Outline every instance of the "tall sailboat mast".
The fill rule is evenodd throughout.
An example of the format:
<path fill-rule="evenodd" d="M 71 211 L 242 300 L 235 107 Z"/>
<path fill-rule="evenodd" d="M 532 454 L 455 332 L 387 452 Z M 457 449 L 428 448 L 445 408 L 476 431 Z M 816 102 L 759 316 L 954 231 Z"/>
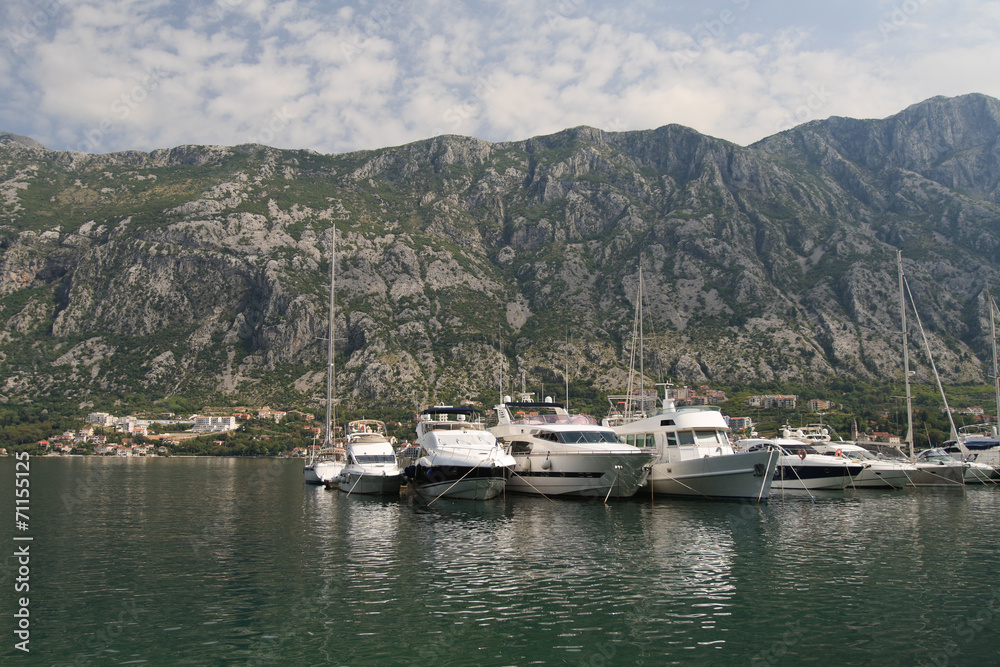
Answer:
<path fill-rule="evenodd" d="M 996 306 L 989 289 L 989 285 L 987 284 L 986 294 L 990 317 L 990 324 L 993 367 L 993 374 L 995 394 L 997 413 L 993 428 L 995 434 L 1000 433 L 1000 368 L 998 368 L 997 342 L 995 316 L 994 312 Z"/>
<path fill-rule="evenodd" d="M 332 399 L 334 378 L 334 313 L 335 301 L 334 297 L 335 291 L 335 224 L 331 231 L 330 289 L 329 298 L 327 348 L 328 357 L 327 362 L 326 409 L 326 433 L 324 443 L 324 448 L 332 447 L 333 441 L 332 435 L 333 429 L 333 403 Z"/>
<path fill-rule="evenodd" d="M 904 281 L 901 254 L 901 250 L 897 250 L 897 261 L 900 298 L 900 306 L 902 333 L 904 377 L 907 420 L 907 431 L 906 440 L 911 458 L 915 457 L 914 446 L 912 412 L 912 399 L 911 394 L 908 349 L 908 338 L 905 307 Z"/>
<path fill-rule="evenodd" d="M 640 264 L 638 272 L 638 282 L 634 315 L 627 394 L 624 416 L 627 420 L 635 417 L 637 412 L 641 412 L 644 405 L 644 397 L 642 393 L 644 389 L 644 381 L 643 316 L 642 302 L 643 298 L 643 288 L 642 269 Z M 638 391 L 634 383 L 637 355 L 639 366 L 639 386 Z M 638 399 L 640 408 L 636 410 L 637 391 L 639 395 Z"/>

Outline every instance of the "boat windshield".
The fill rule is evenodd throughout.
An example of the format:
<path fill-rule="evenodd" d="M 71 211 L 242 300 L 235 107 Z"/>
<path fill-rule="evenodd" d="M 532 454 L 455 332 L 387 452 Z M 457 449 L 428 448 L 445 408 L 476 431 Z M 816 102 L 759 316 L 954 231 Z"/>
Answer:
<path fill-rule="evenodd" d="M 387 463 L 395 463 L 396 459 L 393 455 L 355 455 L 354 458 L 357 463 L 362 464 Z"/>
<path fill-rule="evenodd" d="M 559 442 L 571 444 L 580 443 L 620 443 L 621 441 L 617 435 L 612 431 L 598 430 L 600 431 L 567 431 L 558 433 Z"/>
<path fill-rule="evenodd" d="M 844 451 L 840 454 L 833 450 L 819 452 L 824 456 L 833 457 L 840 457 L 857 461 L 876 459 L 876 457 L 867 452 L 849 451 Z"/>
<path fill-rule="evenodd" d="M 923 450 L 917 453 L 917 458 L 922 460 L 937 461 L 950 461 L 954 460 L 941 448 L 933 448 L 931 449 Z"/>
<path fill-rule="evenodd" d="M 526 415 L 517 415 L 513 422 L 515 424 L 538 425 L 596 425 L 597 423 L 593 417 L 587 415 L 549 414 L 530 414 Z"/>
<path fill-rule="evenodd" d="M 458 430 L 479 429 L 481 425 L 476 422 L 429 422 L 424 425 L 425 430 L 439 431 Z"/>

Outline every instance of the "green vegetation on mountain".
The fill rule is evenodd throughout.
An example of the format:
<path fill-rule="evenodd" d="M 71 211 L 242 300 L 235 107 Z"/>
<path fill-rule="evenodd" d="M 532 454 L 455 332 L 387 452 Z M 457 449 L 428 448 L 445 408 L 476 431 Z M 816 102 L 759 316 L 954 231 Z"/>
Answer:
<path fill-rule="evenodd" d="M 185 146 L 167 150 L 93 155 L 52 151 L 9 134 L 0 137 L 0 403 L 117 408 L 164 400 L 318 407 L 324 395 L 331 226 L 337 227 L 337 393 L 349 407 L 412 410 L 432 401 L 495 400 L 503 362 L 508 393 L 523 374 L 533 386 L 561 387 L 566 373 L 585 402 L 603 409 L 603 395 L 625 389 L 639 265 L 645 278 L 648 364 L 682 385 L 827 387 L 846 381 L 860 393 L 902 380 L 895 250 L 902 249 L 906 275 L 938 369 L 948 384 L 986 384 L 990 345 L 984 289 L 996 281 L 1000 243 L 1000 101 L 980 95 L 927 100 L 884 120 L 831 119 L 811 122 L 744 148 L 676 125 L 645 131 L 610 133 L 584 127 L 517 142 L 496 143 L 448 135 L 397 147 L 338 155 L 247 146 Z M 926 355 L 912 335 L 917 383 L 931 383 Z"/>

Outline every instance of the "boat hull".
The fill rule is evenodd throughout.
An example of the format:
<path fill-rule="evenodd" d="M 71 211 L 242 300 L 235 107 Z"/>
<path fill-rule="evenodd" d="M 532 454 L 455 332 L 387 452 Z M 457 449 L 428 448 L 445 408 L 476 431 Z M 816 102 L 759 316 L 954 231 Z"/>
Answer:
<path fill-rule="evenodd" d="M 993 467 L 985 464 L 970 463 L 965 471 L 964 480 L 965 484 L 977 484 L 994 483 L 994 475 L 996 471 Z"/>
<path fill-rule="evenodd" d="M 637 450 L 633 452 L 552 452 L 515 456 L 517 463 L 506 487 L 511 492 L 539 495 L 569 497 L 632 497 L 647 478 L 649 464 L 653 461 L 653 454 Z"/>
<path fill-rule="evenodd" d="M 507 480 L 507 469 L 499 466 L 436 466 L 426 467 L 420 464 L 407 467 L 405 474 L 411 488 L 422 498 L 431 500 L 439 497 L 476 500 L 487 500 L 497 497 L 504 491 Z"/>
<path fill-rule="evenodd" d="M 859 488 L 902 488 L 908 485 L 915 471 L 910 471 L 900 468 L 883 468 L 867 467 L 855 477 L 850 485 Z"/>
<path fill-rule="evenodd" d="M 910 485 L 918 487 L 934 487 L 946 486 L 951 487 L 964 485 L 965 469 L 964 464 L 958 463 L 954 465 L 942 464 L 936 463 L 917 463 L 917 471 L 911 479 Z"/>
<path fill-rule="evenodd" d="M 380 495 L 398 495 L 403 481 L 402 475 L 397 472 L 390 474 L 363 472 L 345 470 L 340 476 L 338 482 L 339 490 L 349 494 Z"/>
<path fill-rule="evenodd" d="M 309 484 L 324 485 L 328 485 L 341 474 L 344 464 L 340 462 L 332 461 L 319 461 L 309 465 L 305 465 L 303 470 L 305 482 Z"/>
<path fill-rule="evenodd" d="M 654 494 L 671 496 L 728 499 L 764 499 L 768 497 L 778 456 L 769 450 L 708 457 L 670 462 L 655 463 L 648 477 Z"/>
<path fill-rule="evenodd" d="M 846 465 L 842 466 L 826 465 L 799 465 L 783 461 L 776 468 L 772 488 L 790 490 L 843 490 L 852 484 L 853 477 L 862 471 L 862 465 Z M 796 459 L 797 457 L 786 457 L 782 459 Z"/>

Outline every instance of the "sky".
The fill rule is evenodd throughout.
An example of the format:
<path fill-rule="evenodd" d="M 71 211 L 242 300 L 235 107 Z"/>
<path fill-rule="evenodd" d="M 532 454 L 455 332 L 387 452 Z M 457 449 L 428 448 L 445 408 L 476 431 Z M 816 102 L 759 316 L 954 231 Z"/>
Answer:
<path fill-rule="evenodd" d="M 308 0 L 4 0 L 0 14 L 0 130 L 28 136 L 53 149 L 100 153 L 202 144 L 232 145 L 246 143 L 337 153 L 398 145 L 443 134 L 474 136 L 489 141 L 519 140 L 585 124 L 610 131 L 650 129 L 673 123 L 744 145 L 807 121 L 835 116 L 882 119 L 929 97 L 982 93 L 1000 98 L 1000 0 L 840 0 L 831 3 L 796 0 L 503 0 L 376 0 L 348 3 Z"/>

